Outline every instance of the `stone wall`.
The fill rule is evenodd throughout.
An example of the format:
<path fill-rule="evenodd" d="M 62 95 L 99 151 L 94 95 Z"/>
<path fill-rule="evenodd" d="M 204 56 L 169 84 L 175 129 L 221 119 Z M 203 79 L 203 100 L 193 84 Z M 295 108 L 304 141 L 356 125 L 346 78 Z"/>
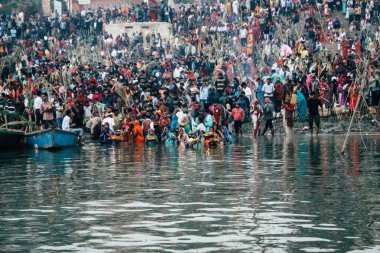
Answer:
<path fill-rule="evenodd" d="M 144 1 L 140 0 L 91 0 L 91 3 L 88 7 L 96 8 L 100 6 L 102 7 L 109 8 L 113 8 L 114 6 L 121 7 L 130 7 L 137 4 L 140 4 Z"/>
<path fill-rule="evenodd" d="M 94 8 L 102 7 L 111 9 L 115 6 L 120 7 L 126 7 L 130 8 L 134 5 L 140 4 L 143 2 L 148 2 L 145 0 L 91 0 L 91 1 L 90 5 L 80 5 L 80 8 L 84 8 L 85 9 L 89 7 Z M 167 0 L 167 2 L 169 6 L 177 8 L 180 4 L 176 4 L 174 0 Z M 156 4 L 160 4 L 160 0 L 156 0 Z M 151 1 L 150 4 L 154 4 Z"/>
<path fill-rule="evenodd" d="M 106 25 L 105 30 L 107 33 L 112 34 L 113 38 L 115 38 L 123 33 L 127 33 L 130 37 L 135 32 L 143 32 L 145 39 L 145 37 L 148 31 L 150 34 L 155 33 L 155 34 L 160 33 L 163 40 L 166 39 L 166 40 L 170 39 L 171 36 L 173 32 L 173 29 L 172 24 L 168 23 L 160 22 L 135 22 L 133 23 L 126 23 L 110 24 Z"/>

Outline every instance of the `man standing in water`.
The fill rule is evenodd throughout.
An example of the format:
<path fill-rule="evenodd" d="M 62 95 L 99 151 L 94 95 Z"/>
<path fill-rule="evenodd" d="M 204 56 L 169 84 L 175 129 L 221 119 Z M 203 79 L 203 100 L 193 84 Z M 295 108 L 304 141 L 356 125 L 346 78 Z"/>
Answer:
<path fill-rule="evenodd" d="M 309 125 L 310 133 L 313 134 L 313 124 L 315 121 L 316 127 L 316 131 L 317 135 L 320 127 L 320 117 L 318 108 L 319 106 L 322 110 L 323 108 L 322 104 L 320 100 L 316 95 L 316 91 L 312 91 L 307 101 L 307 105 L 309 113 Z"/>
<path fill-rule="evenodd" d="M 264 131 L 263 131 L 262 135 L 266 135 L 265 134 L 269 127 L 270 128 L 272 137 L 274 134 L 274 130 L 272 121 L 273 119 L 274 107 L 269 97 L 266 97 L 265 100 L 265 104 L 263 109 L 263 113 L 266 120 L 265 125 Z"/>
<path fill-rule="evenodd" d="M 231 112 L 231 116 L 232 116 L 234 120 L 234 124 L 235 134 L 237 135 L 240 133 L 242 136 L 242 124 L 244 119 L 244 115 L 245 115 L 244 111 L 241 107 L 240 109 L 239 103 L 237 103 L 235 104 L 235 108 L 233 108 Z"/>

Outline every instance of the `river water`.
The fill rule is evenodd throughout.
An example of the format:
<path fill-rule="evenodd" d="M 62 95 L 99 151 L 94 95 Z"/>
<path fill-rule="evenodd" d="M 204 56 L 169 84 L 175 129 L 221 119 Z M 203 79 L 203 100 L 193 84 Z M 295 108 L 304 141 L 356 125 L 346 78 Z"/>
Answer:
<path fill-rule="evenodd" d="M 291 141 L 282 137 L 253 139 L 246 137 L 236 140 L 235 144 L 206 152 L 201 150 L 180 150 L 174 147 L 151 147 L 120 145 L 115 147 L 102 147 L 95 143 L 89 143 L 82 148 L 76 148 L 53 152 L 29 150 L 0 152 L 0 251 L 9 252 L 380 252 L 380 200 L 379 196 L 380 168 L 380 138 L 372 136 L 363 137 L 355 136 L 350 138 L 344 157 L 339 154 L 343 141 L 343 136 L 320 136 L 316 137 L 297 137 Z"/>

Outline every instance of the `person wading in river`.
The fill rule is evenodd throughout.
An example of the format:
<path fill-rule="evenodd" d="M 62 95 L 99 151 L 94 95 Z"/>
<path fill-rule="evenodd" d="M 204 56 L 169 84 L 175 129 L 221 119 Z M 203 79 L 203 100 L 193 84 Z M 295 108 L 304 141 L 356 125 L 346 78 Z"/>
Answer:
<path fill-rule="evenodd" d="M 268 97 L 265 98 L 265 103 L 263 111 L 265 119 L 266 119 L 264 130 L 262 134 L 264 136 L 269 127 L 270 128 L 272 137 L 274 134 L 274 130 L 272 121 L 273 119 L 274 108 L 270 98 Z"/>
<path fill-rule="evenodd" d="M 285 100 L 285 102 L 282 106 L 283 111 L 283 123 L 285 131 L 285 133 L 287 136 L 291 136 L 293 133 L 293 129 L 294 121 L 293 117 L 295 109 L 293 104 L 290 102 L 290 98 L 288 96 Z"/>
<path fill-rule="evenodd" d="M 231 116 L 232 116 L 234 120 L 234 124 L 235 134 L 237 135 L 240 133 L 242 136 L 242 126 L 244 118 L 244 114 L 245 114 L 243 109 L 241 107 L 240 109 L 239 103 L 237 103 L 235 104 L 235 108 L 233 108 L 231 112 Z"/>
<path fill-rule="evenodd" d="M 323 107 L 321 102 L 319 98 L 317 97 L 315 92 L 313 90 L 310 94 L 309 99 L 308 97 L 307 105 L 309 113 L 309 125 L 310 133 L 313 134 L 313 124 L 315 121 L 316 127 L 316 132 L 318 135 L 318 133 L 320 126 L 320 117 L 318 108 L 319 106 L 322 110 L 323 108 Z"/>
<path fill-rule="evenodd" d="M 261 123 L 260 119 L 262 115 L 262 109 L 260 105 L 258 100 L 256 100 L 251 107 L 250 111 L 253 125 L 253 135 L 255 138 L 258 134 L 260 127 Z"/>

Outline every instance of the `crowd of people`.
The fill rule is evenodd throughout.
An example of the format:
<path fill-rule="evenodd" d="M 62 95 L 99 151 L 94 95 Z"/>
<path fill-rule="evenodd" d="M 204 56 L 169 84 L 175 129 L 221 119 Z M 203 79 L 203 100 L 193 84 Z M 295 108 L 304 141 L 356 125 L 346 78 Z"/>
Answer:
<path fill-rule="evenodd" d="M 317 132 L 320 127 L 320 111 L 355 110 L 360 94 L 368 106 L 378 109 L 380 93 L 379 76 L 379 2 L 371 0 L 294 0 L 246 1 L 228 0 L 169 7 L 165 1 L 154 7 L 145 3 L 129 8 L 104 9 L 100 7 L 73 14 L 65 13 L 60 16 L 55 11 L 49 18 L 26 13 L 2 14 L 0 23 L 1 103 L 5 109 L 16 112 L 34 121 L 39 128 L 55 127 L 77 132 L 82 136 L 85 127 L 94 135 L 98 125 L 103 125 L 99 137 L 101 143 L 107 144 L 114 140 L 151 145 L 159 143 L 193 146 L 198 143 L 213 145 L 227 144 L 233 142 L 230 133 L 241 136 L 243 124 L 252 124 L 252 135 L 266 134 L 268 129 L 274 135 L 273 119 L 281 118 L 287 135 L 291 133 L 295 119 L 309 124 L 309 132 Z M 125 33 L 114 38 L 106 32 L 105 24 L 119 21 L 142 22 L 170 22 L 173 26 L 174 33 L 171 39 L 162 38 L 160 34 L 136 33 L 131 36 Z M 337 50 L 329 50 L 327 45 L 336 46 Z"/>

